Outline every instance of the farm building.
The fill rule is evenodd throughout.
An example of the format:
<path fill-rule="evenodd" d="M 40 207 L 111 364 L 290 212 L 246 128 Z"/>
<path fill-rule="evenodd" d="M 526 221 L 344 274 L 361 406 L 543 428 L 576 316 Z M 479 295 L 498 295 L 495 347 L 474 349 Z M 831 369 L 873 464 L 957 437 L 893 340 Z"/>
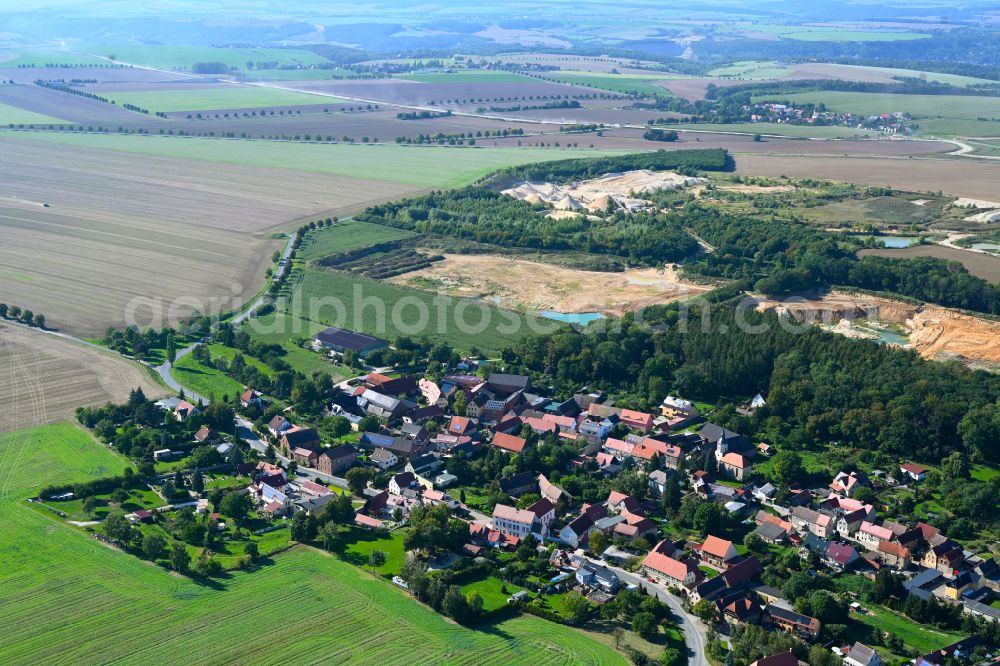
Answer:
<path fill-rule="evenodd" d="M 352 351 L 363 357 L 374 351 L 388 348 L 390 344 L 386 340 L 373 336 L 335 327 L 329 327 L 315 335 L 313 341 L 314 347 L 325 349 L 339 353 L 343 353 L 347 351 Z"/>

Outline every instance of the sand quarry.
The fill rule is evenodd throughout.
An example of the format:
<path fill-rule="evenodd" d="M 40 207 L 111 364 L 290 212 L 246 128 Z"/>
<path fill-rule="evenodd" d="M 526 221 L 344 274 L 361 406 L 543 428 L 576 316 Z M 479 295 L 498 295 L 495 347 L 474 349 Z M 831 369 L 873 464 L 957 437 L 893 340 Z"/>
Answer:
<path fill-rule="evenodd" d="M 429 290 L 455 297 L 485 298 L 501 306 L 519 310 L 548 310 L 564 313 L 585 313 L 598 312 L 609 315 L 618 315 L 650 305 L 668 302 L 710 291 L 711 287 L 681 281 L 673 267 L 637 269 L 618 273 L 578 270 L 550 264 L 492 255 L 448 255 L 442 260 L 425 269 L 391 278 L 392 282 Z"/>
<path fill-rule="evenodd" d="M 820 299 L 809 299 L 796 302 L 782 302 L 766 299 L 760 302 L 757 309 L 772 309 L 789 312 L 796 320 L 808 320 L 826 326 L 834 332 L 857 338 L 876 338 L 878 334 L 863 326 L 856 325 L 860 321 L 874 325 L 895 324 L 902 328 L 901 334 L 908 338 L 909 346 L 925 358 L 941 360 L 956 359 L 964 361 L 971 365 L 1000 368 L 1000 323 L 964 314 L 958 311 L 934 305 L 917 306 L 881 298 L 834 291 Z"/>
<path fill-rule="evenodd" d="M 503 190 L 503 194 L 537 205 L 542 204 L 550 206 L 557 212 L 578 212 L 582 214 L 602 212 L 612 209 L 638 210 L 649 206 L 650 202 L 640 196 L 658 191 L 682 189 L 706 183 L 707 179 L 683 176 L 672 172 L 656 172 L 649 170 L 636 170 L 626 172 L 608 174 L 598 178 L 565 185 L 526 182 L 514 188 Z"/>

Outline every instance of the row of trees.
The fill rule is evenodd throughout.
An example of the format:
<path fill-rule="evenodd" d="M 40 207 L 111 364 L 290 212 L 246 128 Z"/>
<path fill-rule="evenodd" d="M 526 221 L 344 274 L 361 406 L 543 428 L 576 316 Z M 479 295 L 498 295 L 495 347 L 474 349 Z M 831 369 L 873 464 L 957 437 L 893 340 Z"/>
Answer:
<path fill-rule="evenodd" d="M 46 320 L 45 316 L 40 313 L 35 313 L 29 309 L 23 309 L 19 306 L 0 303 L 0 318 L 18 321 L 24 324 L 41 328 L 45 328 Z"/>

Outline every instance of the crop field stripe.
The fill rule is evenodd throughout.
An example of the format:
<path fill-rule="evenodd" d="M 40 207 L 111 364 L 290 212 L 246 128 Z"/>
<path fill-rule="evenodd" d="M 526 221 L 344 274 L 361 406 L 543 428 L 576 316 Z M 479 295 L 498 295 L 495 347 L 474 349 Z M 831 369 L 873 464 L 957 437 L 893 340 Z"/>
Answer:
<path fill-rule="evenodd" d="M 156 112 L 208 111 L 224 109 L 262 109 L 266 108 L 326 104 L 333 107 L 346 103 L 346 99 L 322 98 L 310 94 L 280 89 L 257 86 L 234 86 L 226 88 L 208 88 L 201 90 L 195 88 L 152 90 L 144 92 L 106 92 L 105 95 L 119 103 L 128 103 Z"/>
<path fill-rule="evenodd" d="M 469 183 L 501 167 L 563 159 L 622 154 L 629 151 L 557 148 L 402 146 L 391 144 L 363 145 L 328 144 L 318 145 L 303 143 L 126 135 L 75 134 L 60 132 L 18 133 L 3 137 L 11 140 L 38 141 L 110 150 L 216 162 L 324 173 L 375 181 L 384 181 L 426 187 L 454 187 Z"/>

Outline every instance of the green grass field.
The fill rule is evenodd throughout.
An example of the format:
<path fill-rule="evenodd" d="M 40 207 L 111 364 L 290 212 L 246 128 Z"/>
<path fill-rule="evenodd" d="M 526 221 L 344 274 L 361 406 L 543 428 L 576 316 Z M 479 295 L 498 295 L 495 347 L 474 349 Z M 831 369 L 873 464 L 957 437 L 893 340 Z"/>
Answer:
<path fill-rule="evenodd" d="M 328 80 L 334 78 L 356 78 L 357 74 L 349 70 L 337 69 L 267 69 L 263 70 L 253 69 L 244 69 L 241 73 L 241 77 L 248 80 L 285 81 Z"/>
<path fill-rule="evenodd" d="M 19 124 L 64 124 L 68 122 L 58 118 L 33 112 L 17 107 L 0 103 L 0 125 Z"/>
<path fill-rule="evenodd" d="M 740 123 L 722 124 L 700 123 L 698 124 L 687 124 L 667 125 L 661 126 L 670 129 L 683 129 L 695 131 L 726 132 L 772 135 L 795 138 L 844 138 L 877 136 L 878 132 L 838 126 L 821 126 L 793 125 L 773 123 Z"/>
<path fill-rule="evenodd" d="M 483 599 L 483 608 L 485 612 L 496 610 L 507 606 L 507 600 L 511 595 L 524 589 L 519 586 L 502 581 L 494 576 L 490 576 L 482 579 L 466 583 L 461 586 L 462 592 L 468 596 L 477 592 Z"/>
<path fill-rule="evenodd" d="M 925 653 L 957 641 L 965 635 L 957 632 L 944 632 L 916 622 L 900 614 L 872 605 L 865 604 L 866 614 L 852 614 L 852 618 L 857 622 L 868 626 L 876 630 L 890 633 L 899 637 L 907 645 L 914 650 Z"/>
<path fill-rule="evenodd" d="M 196 63 L 219 62 L 242 70 L 246 69 L 246 62 L 275 62 L 281 65 L 312 65 L 330 63 L 326 59 L 312 52 L 298 49 L 264 48 L 227 48 L 202 46 L 123 44 L 112 45 L 92 45 L 79 49 L 83 52 L 115 60 L 119 62 L 163 69 L 190 70 Z"/>
<path fill-rule="evenodd" d="M 792 72 L 792 67 L 783 66 L 773 61 L 741 61 L 709 71 L 708 75 L 714 77 L 725 77 L 751 80 L 774 79 L 783 77 Z"/>
<path fill-rule="evenodd" d="M 243 385 L 230 378 L 218 370 L 204 366 L 189 354 L 177 360 L 171 368 L 171 373 L 175 380 L 184 386 L 211 400 L 227 395 L 231 398 L 243 390 Z"/>
<path fill-rule="evenodd" d="M 862 30 L 850 28 L 832 26 L 828 27 L 821 26 L 790 25 L 778 23 L 737 23 L 726 27 L 733 32 L 745 32 L 775 35 L 781 38 L 803 41 L 861 42 L 870 41 L 896 41 L 931 38 L 929 33 L 906 31 L 876 30 Z"/>
<path fill-rule="evenodd" d="M 583 72 L 573 73 L 559 72 L 547 72 L 543 75 L 548 79 L 565 83 L 601 89 L 626 94 L 672 96 L 669 91 L 654 82 L 658 80 L 665 80 L 678 77 L 668 75 L 663 77 L 649 76 L 634 79 L 632 75 L 624 75 L 589 73 Z"/>
<path fill-rule="evenodd" d="M 526 317 L 481 301 L 451 299 L 426 292 L 359 277 L 346 273 L 306 268 L 302 280 L 289 303 L 284 303 L 277 314 L 269 315 L 249 324 L 252 334 L 256 325 L 270 332 L 256 336 L 269 341 L 298 340 L 328 326 L 340 326 L 385 338 L 391 341 L 401 336 L 426 337 L 447 342 L 457 349 L 467 351 L 473 347 L 490 354 L 497 353 L 530 333 Z M 550 320 L 541 320 L 540 324 L 550 328 L 556 324 Z"/>
<path fill-rule="evenodd" d="M 448 83 L 483 83 L 530 82 L 529 78 L 512 72 L 488 70 L 457 70 L 452 72 L 435 72 L 404 74 L 397 75 L 395 78 L 425 83 L 443 84 Z"/>
<path fill-rule="evenodd" d="M 0 663 L 54 662 L 84 664 L 163 662 L 184 654 L 197 662 L 232 663 L 246 660 L 248 636 L 259 636 L 266 627 L 267 640 L 253 642 L 254 660 L 263 663 L 292 662 L 464 664 L 473 660 L 478 664 L 621 664 L 625 661 L 611 649 L 577 631 L 529 616 L 516 617 L 479 630 L 463 629 L 416 602 L 390 584 L 332 556 L 302 546 L 278 555 L 261 570 L 228 574 L 210 585 L 201 584 L 106 546 L 57 518 L 19 503 L 41 486 L 122 472 L 123 462 L 107 449 L 96 445 L 87 433 L 66 423 L 13 433 L 0 438 L 0 515 L 6 526 L 0 539 L 0 622 L 10 633 L 0 645 Z"/>
<path fill-rule="evenodd" d="M 205 366 L 194 358 L 191 353 L 177 360 L 172 366 L 171 374 L 182 386 L 192 389 L 197 393 L 210 399 L 217 398 L 227 395 L 231 398 L 243 391 L 244 386 L 217 369 Z M 213 360 L 223 357 L 231 361 L 238 351 L 220 344 L 212 344 L 207 347 Z M 269 366 L 254 358 L 243 354 L 244 358 L 247 364 L 260 370 L 266 375 L 270 376 L 274 373 Z"/>
<path fill-rule="evenodd" d="M 226 88 L 180 88 L 172 90 L 154 90 L 143 92 L 122 92 L 108 93 L 118 104 L 129 103 L 152 111 L 169 112 L 200 111 L 226 109 L 255 109 L 319 104 L 333 106 L 344 104 L 344 100 L 261 86 L 234 85 Z"/>
<path fill-rule="evenodd" d="M 975 149 L 974 154 L 979 155 L 1000 156 L 1000 140 L 988 141 L 979 140 L 975 141 L 970 140 L 966 142 Z"/>
<path fill-rule="evenodd" d="M 298 256 L 307 261 L 380 243 L 411 237 L 415 234 L 405 230 L 353 220 L 344 220 L 331 227 L 315 230 L 306 235 L 300 248 Z"/>
<path fill-rule="evenodd" d="M 839 112 L 851 112 L 867 116 L 885 113 L 903 112 L 919 117 L 920 134 L 997 136 L 1000 132 L 1000 122 L 978 121 L 979 117 L 1000 118 L 1000 98 L 950 95 L 899 95 L 874 93 L 822 91 L 779 95 L 781 99 L 801 103 L 825 103 L 828 109 Z M 775 96 L 754 97 L 755 101 L 774 98 Z"/>
<path fill-rule="evenodd" d="M 561 148 L 401 146 L 393 144 L 365 145 L 318 145 L 272 141 L 252 141 L 128 135 L 75 134 L 59 132 L 18 133 L 10 138 L 22 140 L 38 140 L 77 146 L 244 165 L 324 173 L 377 181 L 388 181 L 430 188 L 445 188 L 465 185 L 502 167 L 578 157 L 582 158 L 627 152 Z"/>

